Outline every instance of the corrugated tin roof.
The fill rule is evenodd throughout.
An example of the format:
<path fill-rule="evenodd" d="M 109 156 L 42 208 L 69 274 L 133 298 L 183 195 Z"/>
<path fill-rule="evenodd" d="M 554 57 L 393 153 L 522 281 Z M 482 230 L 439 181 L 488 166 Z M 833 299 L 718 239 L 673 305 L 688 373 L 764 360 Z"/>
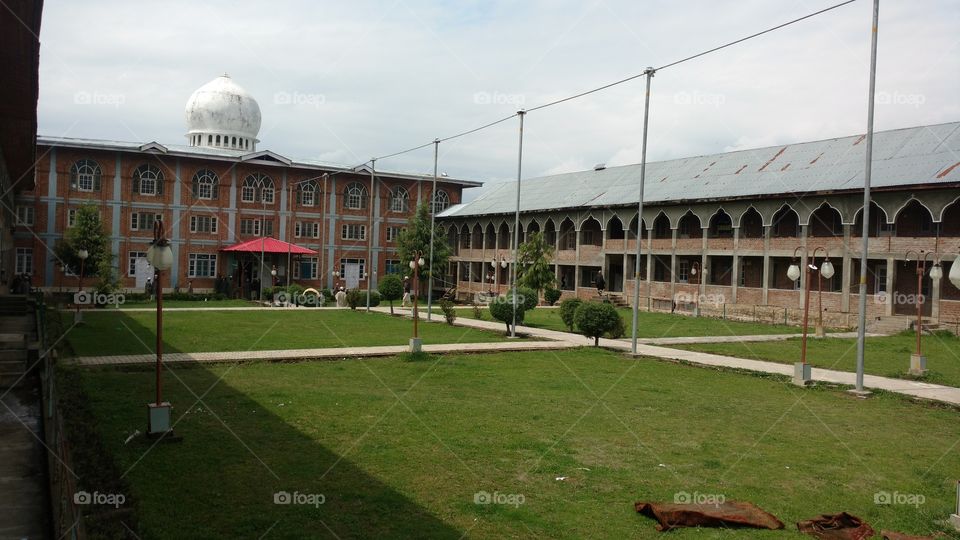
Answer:
<path fill-rule="evenodd" d="M 82 138 L 37 136 L 37 144 L 51 146 L 137 152 L 147 143 Z M 207 147 L 199 147 L 184 145 L 162 145 L 167 151 L 159 153 L 189 157 L 207 157 L 231 161 L 242 161 L 247 157 L 257 154 L 273 153 L 267 150 L 246 151 Z M 290 166 L 331 171 L 355 172 L 361 169 L 339 164 L 311 159 L 290 159 Z M 377 169 L 377 176 L 432 181 L 432 174 L 405 173 Z M 483 185 L 483 182 L 442 176 L 437 181 L 458 184 L 468 187 L 477 187 Z M 274 154 L 281 158 L 285 156 Z"/>
<path fill-rule="evenodd" d="M 866 146 L 862 135 L 647 163 L 644 202 L 655 204 L 668 204 L 673 202 L 754 197 L 760 196 L 862 189 Z M 945 174 L 949 167 L 960 162 L 960 122 L 876 132 L 874 136 L 872 186 L 880 188 L 922 184 L 960 183 L 960 166 Z M 639 197 L 639 164 L 561 174 L 521 180 L 521 211 L 526 212 L 565 208 L 636 205 Z M 515 212 L 516 206 L 516 181 L 487 185 L 473 201 L 448 208 L 438 217 L 454 217 Z"/>

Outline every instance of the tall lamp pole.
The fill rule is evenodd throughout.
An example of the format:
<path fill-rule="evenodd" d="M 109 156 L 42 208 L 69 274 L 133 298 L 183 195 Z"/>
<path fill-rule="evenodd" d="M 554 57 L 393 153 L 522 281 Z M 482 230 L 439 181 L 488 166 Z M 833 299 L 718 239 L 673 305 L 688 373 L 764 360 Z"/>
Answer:
<path fill-rule="evenodd" d="M 419 317 L 418 308 L 419 284 L 419 270 L 425 263 L 422 250 L 415 250 L 412 255 L 413 259 L 409 262 L 409 266 L 413 272 L 413 308 L 412 312 L 413 318 L 413 336 L 410 340 L 409 345 L 411 353 L 419 353 L 422 348 L 422 342 L 418 334 L 418 321 Z"/>
<path fill-rule="evenodd" d="M 939 280 L 943 274 L 940 266 L 938 254 L 932 252 L 908 250 L 905 259 L 909 262 L 911 253 L 916 254 L 916 267 L 917 285 L 914 300 L 916 307 L 916 321 L 915 325 L 916 347 L 915 353 L 911 355 L 909 374 L 921 377 L 927 373 L 926 359 L 922 352 L 922 306 L 925 300 L 922 294 L 922 280 L 925 273 L 925 264 L 928 256 L 933 254 L 935 263 L 930 272 L 930 277 L 934 280 Z"/>
<path fill-rule="evenodd" d="M 440 140 L 435 138 L 434 143 L 434 159 L 433 178 L 431 194 L 430 213 L 431 219 L 430 230 L 429 256 L 428 260 L 430 264 L 428 278 L 428 285 L 427 306 L 428 308 L 427 319 L 432 321 L 432 302 L 433 280 L 435 271 L 434 266 L 434 253 L 435 221 L 437 206 L 436 201 L 438 170 L 438 152 Z"/>
<path fill-rule="evenodd" d="M 632 354 L 637 354 L 638 338 L 639 310 L 639 296 L 641 272 L 641 249 L 643 222 L 644 191 L 648 125 L 650 94 L 651 80 L 655 73 L 654 67 L 647 67 L 645 71 L 646 81 L 641 152 L 641 160 L 639 190 L 637 223 L 636 242 L 635 280 L 635 287 L 633 300 L 632 327 L 632 337 L 631 350 Z"/>
<path fill-rule="evenodd" d="M 694 317 L 700 317 L 700 304 L 699 306 L 700 299 L 703 294 L 701 290 L 704 278 L 704 273 L 708 270 L 705 268 L 701 268 L 700 262 L 696 261 L 691 265 L 690 274 L 694 276 L 698 276 L 697 291 L 695 298 L 694 311 Z"/>
<path fill-rule="evenodd" d="M 171 269 L 173 261 L 173 255 L 169 240 L 165 236 L 165 227 L 162 220 L 156 220 L 154 224 L 154 240 L 147 252 L 147 259 L 155 270 L 154 285 L 157 299 L 156 318 L 156 398 L 154 403 L 148 404 L 148 420 L 147 437 L 161 437 L 168 434 L 172 434 L 171 413 L 172 405 L 168 402 L 164 402 L 162 398 L 162 362 L 163 344 L 162 337 L 163 321 L 162 317 L 163 307 L 162 272 Z"/>
<path fill-rule="evenodd" d="M 810 367 L 806 360 L 809 310 L 810 288 L 810 271 L 818 268 L 808 261 L 805 270 L 805 281 L 803 325 L 801 347 L 801 361 L 795 364 L 793 383 L 799 386 L 807 386 L 811 384 L 812 380 Z M 792 264 L 788 267 L 787 276 L 791 281 L 795 281 L 802 275 L 798 263 L 798 253 L 802 248 L 806 252 L 804 247 L 800 246 L 795 248 Z"/>

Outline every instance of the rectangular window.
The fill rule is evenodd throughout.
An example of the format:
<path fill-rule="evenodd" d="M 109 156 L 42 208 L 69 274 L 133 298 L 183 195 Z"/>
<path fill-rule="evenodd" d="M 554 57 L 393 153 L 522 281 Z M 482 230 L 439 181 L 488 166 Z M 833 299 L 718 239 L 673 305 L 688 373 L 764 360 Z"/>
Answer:
<path fill-rule="evenodd" d="M 262 202 L 265 204 L 274 204 L 274 195 L 275 191 L 273 187 L 264 187 L 261 191 Z"/>
<path fill-rule="evenodd" d="M 72 208 L 67 210 L 67 227 L 72 227 L 76 224 L 76 219 L 77 209 Z"/>
<path fill-rule="evenodd" d="M 216 273 L 216 254 L 201 254 L 189 253 L 188 273 L 188 277 L 215 277 Z"/>
<path fill-rule="evenodd" d="M 133 277 L 136 275 L 136 264 L 138 259 L 146 259 L 146 252 L 136 251 L 130 251 L 128 254 L 128 276 Z"/>
<path fill-rule="evenodd" d="M 257 219 L 240 219 L 240 235 L 256 236 L 260 236 L 260 226 L 261 222 Z"/>
<path fill-rule="evenodd" d="M 256 188 L 251 185 L 243 185 L 241 193 L 241 198 L 242 202 L 255 202 L 255 198 Z"/>
<path fill-rule="evenodd" d="M 399 227 L 387 227 L 386 232 L 386 242 L 396 242 L 402 229 Z"/>
<path fill-rule="evenodd" d="M 687 283 L 689 278 L 689 263 L 686 261 L 678 261 L 678 273 L 677 278 L 679 283 Z"/>
<path fill-rule="evenodd" d="M 32 248 L 16 248 L 15 273 L 20 274 L 29 273 L 33 274 L 33 252 Z"/>
<path fill-rule="evenodd" d="M 17 206 L 16 211 L 17 221 L 17 225 L 24 226 L 30 226 L 34 225 L 35 209 L 31 206 Z"/>
<path fill-rule="evenodd" d="M 401 265 L 401 261 L 398 259 L 387 259 L 385 262 L 385 268 L 386 274 L 401 274 L 403 269 Z"/>
<path fill-rule="evenodd" d="M 346 240 L 366 240 L 366 225 L 344 224 L 342 227 L 341 239 Z"/>
<path fill-rule="evenodd" d="M 306 237 L 319 238 L 320 232 L 320 224 L 315 222 L 298 222 L 295 223 L 295 237 Z"/>
<path fill-rule="evenodd" d="M 153 231 L 154 223 L 156 221 L 162 220 L 162 214 L 158 214 L 146 212 L 135 212 L 131 214 L 131 230 L 148 231 Z"/>
<path fill-rule="evenodd" d="M 263 236 L 273 236 L 273 220 L 263 220 Z"/>
<path fill-rule="evenodd" d="M 90 192 L 94 191 L 95 179 L 93 174 L 85 173 L 79 173 L 77 176 L 77 188 L 79 191 Z"/>
<path fill-rule="evenodd" d="M 886 264 L 878 265 L 876 275 L 876 283 L 874 288 L 876 292 L 886 292 L 887 286 L 887 268 Z"/>
<path fill-rule="evenodd" d="M 193 215 L 190 219 L 190 233 L 206 233 L 211 234 L 217 232 L 217 219 L 215 216 L 203 215 Z"/>
<path fill-rule="evenodd" d="M 311 207 L 315 205 L 315 193 L 313 190 L 305 189 L 300 193 L 301 205 Z"/>
<path fill-rule="evenodd" d="M 294 265 L 294 273 L 293 277 L 296 279 L 317 279 L 318 273 L 318 258 L 314 257 L 302 257 L 298 263 Z"/>

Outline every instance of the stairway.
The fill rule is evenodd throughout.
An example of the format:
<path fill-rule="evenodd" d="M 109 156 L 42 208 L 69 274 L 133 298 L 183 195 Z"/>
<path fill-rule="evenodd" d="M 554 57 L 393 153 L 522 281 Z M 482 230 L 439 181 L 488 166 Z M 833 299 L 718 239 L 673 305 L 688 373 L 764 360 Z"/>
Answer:
<path fill-rule="evenodd" d="M 912 328 L 915 322 L 915 317 L 898 315 L 892 316 L 883 316 L 867 321 L 867 332 L 889 335 L 896 334 Z"/>
<path fill-rule="evenodd" d="M 0 297 L 0 388 L 6 388 L 27 385 L 27 372 L 31 355 L 31 348 L 35 348 L 37 337 L 36 321 L 32 301 L 21 295 L 6 295 Z"/>
<path fill-rule="evenodd" d="M 626 307 L 630 307 L 630 303 L 624 298 L 623 293 L 615 292 L 606 292 L 602 298 L 598 294 L 591 299 L 594 301 L 607 301 L 617 307 L 625 308 Z"/>

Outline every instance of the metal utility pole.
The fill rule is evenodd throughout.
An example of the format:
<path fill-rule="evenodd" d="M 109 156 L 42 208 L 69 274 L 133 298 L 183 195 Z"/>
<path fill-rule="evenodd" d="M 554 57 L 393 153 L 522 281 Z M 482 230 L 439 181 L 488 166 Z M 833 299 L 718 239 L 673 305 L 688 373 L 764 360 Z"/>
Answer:
<path fill-rule="evenodd" d="M 631 350 L 633 354 L 637 353 L 639 301 L 639 294 L 641 274 L 641 257 L 642 227 L 643 221 L 642 217 L 644 197 L 645 169 L 646 163 L 647 139 L 651 80 L 655 73 L 654 67 L 647 67 L 645 71 L 646 77 L 646 85 L 643 124 L 639 192 L 636 239 L 635 284 L 632 319 L 632 345 Z"/>
<path fill-rule="evenodd" d="M 519 233 L 520 211 L 521 187 L 522 155 L 524 118 L 527 111 L 521 109 L 518 113 L 519 119 L 518 165 L 517 174 L 516 205 L 513 250 L 512 291 L 513 317 L 511 329 L 511 337 L 516 337 L 516 316 L 518 296 L 517 284 L 518 272 L 518 253 Z"/>
<path fill-rule="evenodd" d="M 438 172 L 438 151 L 440 140 L 435 138 L 434 143 L 434 157 L 433 178 L 431 194 L 430 209 L 431 220 L 430 227 L 430 238 L 428 268 L 428 278 L 427 319 L 428 321 L 432 320 L 432 298 L 434 270 L 434 244 L 435 228 L 436 200 Z"/>
<path fill-rule="evenodd" d="M 862 238 L 862 244 L 860 262 L 859 302 L 855 392 L 863 394 L 866 309 L 868 258 L 871 194 L 872 153 L 873 147 L 874 112 L 876 73 L 879 11 L 879 0 L 874 0 L 871 33 L 871 49 L 868 102 L 865 155 L 865 169 Z"/>

